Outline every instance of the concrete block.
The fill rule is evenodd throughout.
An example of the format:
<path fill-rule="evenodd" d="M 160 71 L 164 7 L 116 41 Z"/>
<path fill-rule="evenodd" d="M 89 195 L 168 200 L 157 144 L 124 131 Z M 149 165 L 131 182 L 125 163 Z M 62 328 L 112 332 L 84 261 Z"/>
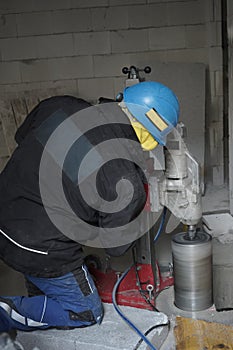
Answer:
<path fill-rule="evenodd" d="M 228 3 L 228 11 L 229 15 L 233 15 L 233 4 L 230 0 Z"/>
<path fill-rule="evenodd" d="M 109 0 L 109 4 L 110 6 L 127 5 L 145 4 L 147 3 L 147 0 Z"/>
<path fill-rule="evenodd" d="M 126 350 L 133 349 L 136 345 L 140 337 L 134 332 L 116 312 L 112 304 L 104 304 L 105 313 L 103 321 L 101 325 L 94 325 L 90 327 L 64 331 L 53 330 L 28 332 L 18 332 L 17 340 L 24 346 L 25 350 L 30 350 L 35 346 L 42 350 L 55 350 L 59 349 L 76 350 L 80 349 L 88 350 L 92 349 L 103 350 Z M 155 325 L 167 322 L 167 316 L 162 313 L 142 309 L 138 309 L 130 307 L 122 306 L 121 309 L 124 314 L 144 333 L 146 330 Z M 164 334 L 162 334 L 161 328 L 157 328 L 153 332 L 149 333 L 148 338 L 156 346 L 164 339 Z M 147 345 L 143 342 L 140 346 L 142 350 L 146 349 Z"/>
<path fill-rule="evenodd" d="M 27 84 L 22 83 L 18 84 L 20 83 L 14 84 L 16 83 L 12 83 L 10 84 L 6 84 L 0 85 L 0 93 L 1 97 L 4 96 L 4 97 L 8 97 L 12 95 L 14 96 L 21 92 L 21 91 L 30 90 L 31 88 L 32 86 L 32 89 L 35 83 L 30 83 L 32 84 L 25 83 Z"/>
<path fill-rule="evenodd" d="M 210 233 L 213 238 L 212 242 L 213 244 L 213 288 L 214 300 L 215 306 L 217 310 L 229 309 L 233 309 L 233 257 L 232 253 L 233 245 L 233 217 L 227 213 L 218 214 L 206 215 L 203 217 L 207 233 Z"/>
<path fill-rule="evenodd" d="M 185 27 L 181 26 L 174 29 L 174 27 L 170 27 L 158 28 L 149 29 L 149 48 L 153 50 L 158 50 L 162 49 L 167 50 L 172 49 L 185 48 Z"/>
<path fill-rule="evenodd" d="M 106 77 L 113 76 L 117 77 L 122 75 L 122 68 L 125 66 L 130 66 L 130 64 L 129 55 L 125 54 L 118 54 L 114 55 L 106 55 L 102 56 L 98 55 L 93 57 L 94 67 L 94 76 L 97 77 Z"/>
<path fill-rule="evenodd" d="M 222 120 L 223 112 L 223 99 L 222 97 L 213 95 L 212 97 L 211 95 L 211 100 L 209 101 L 207 101 L 207 105 L 209 105 L 208 113 L 209 117 L 209 122 L 219 122 Z M 213 89 L 212 91 L 214 91 Z"/>
<path fill-rule="evenodd" d="M 159 3 L 160 4 L 144 5 L 132 6 L 129 11 L 129 28 L 140 28 L 157 27 L 161 27 L 167 25 L 167 4 Z"/>
<path fill-rule="evenodd" d="M 228 38 L 230 47 L 232 47 L 233 45 L 233 15 L 229 16 L 228 17 Z"/>
<path fill-rule="evenodd" d="M 212 236 L 214 240 L 215 245 L 213 247 L 213 251 L 214 259 L 213 263 L 216 265 L 227 265 L 227 263 L 233 264 L 232 246 L 231 245 L 233 242 L 233 233 L 232 229 L 233 225 L 233 216 L 228 213 L 220 213 L 214 214 L 204 215 L 203 220 L 204 218 L 205 230 Z"/>
<path fill-rule="evenodd" d="M 37 1 L 31 0 L 18 1 L 16 0 L 1 0 L 0 7 L 0 13 L 28 13 L 33 12 L 48 11 L 53 10 L 51 11 L 66 9 L 70 9 L 71 7 L 71 0 L 48 0 L 50 1 L 44 0 Z"/>
<path fill-rule="evenodd" d="M 106 31 L 104 32 L 100 32 L 82 33 L 78 33 L 73 35 L 74 41 L 74 51 L 75 55 L 85 55 L 94 54 L 92 55 L 101 54 L 109 54 L 111 51 L 110 37 L 110 33 Z"/>
<path fill-rule="evenodd" d="M 17 62 L 0 62 L 0 77 L 1 84 L 6 84 L 17 83 L 21 82 L 20 69 L 19 63 Z"/>
<path fill-rule="evenodd" d="M 33 5 L 33 11 L 54 11 L 59 10 L 70 9 L 71 7 L 71 0 L 65 0 L 67 1 L 61 0 L 48 0 L 50 1 L 45 0 L 35 1 L 31 0 L 31 2 Z M 26 10 L 25 12 L 27 12 Z"/>
<path fill-rule="evenodd" d="M 54 72 L 53 73 L 53 79 L 51 80 L 64 79 L 68 79 L 83 78 L 92 77 L 93 75 L 93 64 L 92 57 L 90 56 L 82 56 L 80 57 L 74 57 L 50 60 L 49 61 L 49 69 Z"/>
<path fill-rule="evenodd" d="M 210 106 L 211 102 L 211 98 L 213 95 L 214 97 L 215 85 L 215 72 L 213 71 L 208 71 L 207 78 L 206 76 L 207 80 L 207 84 L 209 91 L 209 93 L 207 95 L 207 102 L 206 104 L 208 108 L 208 103 Z M 211 95 L 212 93 L 212 96 Z"/>
<path fill-rule="evenodd" d="M 77 94 L 76 80 L 74 79 L 72 80 L 64 80 L 50 81 L 36 82 L 32 82 L 16 84 L 8 84 L 0 85 L 0 93 L 1 95 L 5 95 L 9 97 L 9 95 L 16 96 L 14 95 L 23 94 L 21 93 L 27 91 L 31 91 L 33 90 L 38 92 L 39 91 L 41 96 L 41 91 L 46 91 L 51 90 L 56 91 L 55 94 L 59 93 L 64 94 Z"/>
<path fill-rule="evenodd" d="M 209 60 L 209 52 L 208 48 L 199 48 L 195 49 L 188 49 L 172 50 L 168 50 L 166 56 L 166 61 L 169 62 L 178 62 L 191 63 L 189 62 L 198 63 L 204 63 L 208 64 Z"/>
<path fill-rule="evenodd" d="M 221 6 L 222 6 L 221 1 L 215 0 L 213 0 L 212 5 L 213 3 L 214 17 L 214 21 L 220 21 L 222 20 L 221 15 L 222 17 L 222 13 Z"/>
<path fill-rule="evenodd" d="M 94 31 L 111 30 L 127 29 L 129 25 L 128 22 L 128 8 L 119 6 L 119 7 L 96 8 L 91 9 L 92 23 L 92 27 Z"/>
<path fill-rule="evenodd" d="M 21 2 L 16 0 L 1 0 L 0 5 L 0 13 L 4 13 L 5 14 L 10 13 L 14 13 L 29 12 L 33 11 L 33 9 L 34 5 L 35 5 L 33 0 L 25 0 Z"/>
<path fill-rule="evenodd" d="M 25 83 L 16 84 L 14 83 L 10 83 L 12 84 L 8 84 L 0 85 L 0 92 L 1 96 L 7 97 L 14 96 L 14 97 L 16 96 L 23 91 L 27 91 L 32 89 L 35 88 L 35 89 L 38 88 L 39 83 L 29 83 L 31 84 Z"/>
<path fill-rule="evenodd" d="M 1 16 L 0 14 L 0 38 L 8 37 L 12 37 L 17 36 L 16 17 L 16 15 L 15 14 L 9 15 L 2 14 Z"/>
<path fill-rule="evenodd" d="M 233 278 L 232 280 L 233 272 L 233 264 L 231 267 L 227 266 L 214 266 L 213 269 L 213 294 L 214 302 L 216 309 L 216 310 L 220 311 L 228 309 L 233 309 Z"/>
<path fill-rule="evenodd" d="M 202 198 L 203 213 L 216 213 L 223 212 L 227 213 L 229 210 L 229 192 L 228 185 L 218 186 L 213 186 L 212 183 L 212 166 L 209 170 L 208 168 L 209 174 L 209 180 L 211 180 L 205 188 L 205 194 Z"/>
<path fill-rule="evenodd" d="M 20 36 L 37 35 L 46 34 L 51 34 L 52 32 L 52 27 L 51 22 L 52 16 L 51 12 L 41 12 L 35 13 L 37 12 L 33 13 L 29 13 L 17 14 L 16 17 L 18 31 L 18 35 Z"/>
<path fill-rule="evenodd" d="M 148 43 L 148 30 L 144 29 L 145 30 L 142 29 L 138 30 L 126 30 L 124 31 L 122 30 L 111 32 L 111 38 L 112 52 L 115 53 L 122 53 L 142 51 L 148 51 L 149 46 Z"/>
<path fill-rule="evenodd" d="M 0 39 L 1 52 L 2 56 L 2 60 L 6 61 L 11 60 L 16 60 L 27 59 L 36 58 L 37 56 L 37 50 L 35 42 L 36 38 L 32 37 L 22 37 L 20 38 L 19 38 Z"/>
<path fill-rule="evenodd" d="M 107 6 L 109 5 L 109 1 L 107 0 L 70 0 L 71 4 L 71 8 L 85 8 L 102 7 Z"/>
<path fill-rule="evenodd" d="M 130 53 L 130 61 L 132 65 L 135 65 L 141 67 L 139 68 L 143 68 L 148 65 L 152 65 L 152 66 L 156 65 L 156 62 L 166 62 L 167 52 L 167 50 L 164 50 L 154 51 L 151 50 L 146 52 Z M 148 80 L 150 78 L 150 74 L 142 74 L 142 76 L 146 76 Z"/>
<path fill-rule="evenodd" d="M 224 170 L 223 165 L 219 165 L 221 166 L 214 166 L 212 169 L 212 173 L 213 185 L 216 186 L 222 186 L 224 183 Z"/>
<path fill-rule="evenodd" d="M 222 96 L 223 94 L 223 74 L 222 70 L 220 71 L 216 71 L 215 74 L 215 95 L 218 96 Z"/>
<path fill-rule="evenodd" d="M 38 36 L 34 37 L 34 39 L 35 44 L 37 53 L 37 58 L 45 58 L 73 56 L 74 54 L 74 44 L 72 34 L 61 34 L 59 35 Z"/>
<path fill-rule="evenodd" d="M 168 25 L 180 25 L 185 24 L 189 25 L 194 24 L 201 24 L 205 22 L 205 3 L 201 0 L 193 0 L 195 1 L 190 1 L 171 3 L 167 3 L 167 7 Z"/>
<path fill-rule="evenodd" d="M 215 122 L 210 124 L 208 129 L 210 146 L 210 155 L 209 164 L 213 166 L 218 166 L 222 163 L 223 155 L 223 142 L 222 144 L 223 131 L 222 120 L 218 121 L 220 122 Z"/>
<path fill-rule="evenodd" d="M 113 99 L 115 98 L 114 91 L 114 83 L 112 78 L 94 78 L 92 79 L 78 79 L 78 83 L 77 81 L 79 95 L 83 98 L 93 102 L 93 103 L 97 103 L 97 102 L 100 97 L 104 97 Z"/>
<path fill-rule="evenodd" d="M 213 1 L 211 0 L 209 0 L 204 2 L 205 6 L 206 22 L 213 22 L 214 20 L 214 10 Z"/>
<path fill-rule="evenodd" d="M 209 69 L 212 71 L 220 71 L 222 68 L 223 61 L 222 54 L 222 48 L 220 47 L 211 47 L 209 50 Z"/>
<path fill-rule="evenodd" d="M 26 60 L 21 63 L 21 67 L 22 81 L 25 82 L 46 81 L 53 80 L 72 79 L 93 76 L 93 71 L 92 58 L 88 56 L 84 56 L 80 57 L 63 58 L 44 60 Z"/>
<path fill-rule="evenodd" d="M 230 84 L 232 87 L 233 77 L 233 59 L 231 59 L 229 63 L 229 76 Z M 230 52 L 231 57 L 233 57 L 233 47 L 232 45 L 229 49 L 229 54 Z"/>
<path fill-rule="evenodd" d="M 77 86 L 75 78 L 70 80 L 62 80 L 52 81 L 42 82 L 38 84 L 38 86 L 42 92 L 45 91 L 52 90 L 56 91 L 56 94 L 69 94 L 75 96 L 77 96 Z"/>
<path fill-rule="evenodd" d="M 51 71 L 49 71 L 49 67 L 48 60 L 22 60 L 20 64 L 20 69 L 22 78 L 22 82 L 31 82 L 52 80 L 52 75 L 53 75 Z"/>
<path fill-rule="evenodd" d="M 165 0 L 148 0 L 147 3 L 150 4 L 162 2 Z M 173 1 L 175 0 L 171 0 L 169 1 Z"/>
<path fill-rule="evenodd" d="M 215 46 L 221 46 L 222 34 L 222 26 L 221 22 L 209 22 L 205 24 L 206 28 L 206 39 L 210 47 Z"/>
<path fill-rule="evenodd" d="M 201 24 L 201 25 L 190 26 L 186 26 L 185 29 L 185 43 L 187 48 L 198 48 L 205 47 L 207 46 L 206 35 L 206 26 Z"/>
<path fill-rule="evenodd" d="M 167 0 L 147 0 L 148 5 L 149 4 L 161 2 L 168 2 Z M 169 2 L 172 2 L 174 1 L 177 2 L 177 0 L 169 0 Z M 182 1 L 187 1 L 185 0 L 184 0 Z"/>
<path fill-rule="evenodd" d="M 52 22 L 52 33 L 64 33 L 71 32 L 69 33 L 78 32 L 83 32 L 91 30 L 91 14 L 89 9 L 73 9 L 71 10 L 57 11 L 53 13 L 51 20 Z"/>

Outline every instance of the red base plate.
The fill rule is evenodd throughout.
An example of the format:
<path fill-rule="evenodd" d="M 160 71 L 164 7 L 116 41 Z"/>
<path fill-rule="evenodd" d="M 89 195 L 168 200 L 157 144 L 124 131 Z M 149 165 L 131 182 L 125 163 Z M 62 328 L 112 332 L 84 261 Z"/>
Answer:
<path fill-rule="evenodd" d="M 127 274 L 120 284 L 118 290 L 116 298 L 118 304 L 128 306 L 152 310 L 153 308 L 143 297 L 140 293 L 137 281 L 135 267 L 132 267 Z M 90 267 L 89 269 L 93 277 L 100 296 L 103 302 L 112 303 L 112 292 L 115 284 L 120 275 L 118 271 L 110 270 L 105 273 L 97 269 Z M 155 294 L 156 295 L 173 284 L 173 277 L 169 276 L 162 276 L 158 268 L 158 273 L 159 279 L 156 286 L 154 286 L 154 281 L 152 268 L 150 264 L 138 264 L 137 267 L 138 275 L 141 283 L 141 287 L 145 292 L 147 285 L 153 285 Z M 154 296 L 150 301 L 154 306 L 155 302 Z M 149 293 L 146 293 L 146 297 L 149 298 Z"/>

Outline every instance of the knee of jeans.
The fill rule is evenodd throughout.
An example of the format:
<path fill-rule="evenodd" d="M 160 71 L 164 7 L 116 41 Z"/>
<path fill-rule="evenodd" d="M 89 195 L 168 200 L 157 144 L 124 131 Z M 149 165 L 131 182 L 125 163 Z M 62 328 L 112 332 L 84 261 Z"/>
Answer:
<path fill-rule="evenodd" d="M 103 318 L 103 310 L 102 308 L 96 309 L 98 308 L 94 308 L 87 310 L 78 312 L 70 311 L 69 312 L 69 319 L 72 321 L 80 323 L 84 325 L 91 325 L 96 323 L 100 324 Z"/>

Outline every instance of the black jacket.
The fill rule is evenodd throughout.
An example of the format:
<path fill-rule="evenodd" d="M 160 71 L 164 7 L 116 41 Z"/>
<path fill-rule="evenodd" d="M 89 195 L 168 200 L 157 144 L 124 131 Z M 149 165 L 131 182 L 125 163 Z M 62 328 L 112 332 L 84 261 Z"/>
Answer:
<path fill-rule="evenodd" d="M 0 256 L 8 265 L 25 274 L 43 277 L 53 277 L 61 275 L 73 270 L 83 263 L 82 244 L 87 244 L 98 236 L 99 228 L 107 229 L 120 226 L 119 231 L 122 238 L 126 233 L 124 225 L 130 222 L 140 213 L 144 206 L 146 197 L 144 189 L 145 180 L 138 165 L 131 161 L 122 158 L 114 159 L 110 158 L 104 165 L 99 166 L 98 159 L 100 152 L 93 152 L 91 164 L 92 168 L 98 167 L 95 185 L 98 191 L 95 193 L 92 172 L 87 164 L 82 171 L 82 177 L 78 178 L 78 169 L 85 156 L 91 149 L 107 140 L 116 139 L 120 146 L 122 139 L 135 141 L 136 147 L 125 147 L 126 158 L 132 157 L 143 158 L 141 147 L 133 130 L 126 117 L 116 103 L 111 103 L 98 106 L 91 106 L 86 101 L 69 96 L 57 96 L 42 101 L 27 117 L 15 135 L 18 146 L 0 176 Z M 130 204 L 116 212 L 106 212 L 99 197 L 107 201 L 114 201 L 117 196 L 116 184 L 122 179 L 127 179 L 133 184 L 134 194 Z M 63 159 L 59 154 L 59 148 L 64 146 L 67 141 L 69 148 Z M 83 111 L 80 118 L 72 124 L 69 117 L 79 111 Z M 60 174 L 62 175 L 62 185 L 63 191 L 57 191 L 55 184 Z M 56 132 L 64 123 L 68 123 L 68 133 L 62 129 L 58 140 Z M 88 204 L 80 189 L 79 182 L 83 185 L 88 197 Z M 55 148 L 50 148 L 48 141 L 52 139 L 50 135 L 55 136 Z M 77 139 L 69 144 L 69 139 L 77 133 Z M 95 122 L 87 126 L 90 114 Z M 61 203 L 65 199 L 68 209 Z M 140 228 L 136 225 L 136 230 Z M 114 119 L 117 114 L 117 120 Z"/>

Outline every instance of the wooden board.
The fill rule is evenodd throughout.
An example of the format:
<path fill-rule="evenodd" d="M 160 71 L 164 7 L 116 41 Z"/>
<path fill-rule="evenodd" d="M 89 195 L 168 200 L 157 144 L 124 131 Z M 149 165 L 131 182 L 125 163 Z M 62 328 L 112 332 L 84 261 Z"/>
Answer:
<path fill-rule="evenodd" d="M 49 89 L 41 91 L 27 91 L 18 96 L 11 97 L 0 100 L 0 171 L 2 170 L 6 162 L 16 147 L 17 146 L 14 138 L 16 130 L 22 123 L 26 117 L 39 102 L 46 98 L 57 95 L 56 89 Z"/>
<path fill-rule="evenodd" d="M 190 318 L 176 317 L 176 325 L 174 329 L 174 332 L 176 340 L 176 349 L 179 350 L 229 350 L 233 350 L 233 327 L 226 325 L 218 323 L 212 323 L 201 320 L 189 319 Z"/>
<path fill-rule="evenodd" d="M 8 155 L 12 154 L 12 153 L 16 146 L 16 143 L 14 139 L 14 136 L 17 128 L 16 123 L 12 109 L 11 103 L 8 101 L 1 101 L 0 104 L 0 117 L 2 125 L 3 134 L 5 139 L 5 142 L 7 147 Z"/>
<path fill-rule="evenodd" d="M 21 97 L 23 98 L 15 98 L 11 100 L 12 111 L 14 115 L 14 117 L 16 124 L 17 128 L 19 127 L 25 118 L 28 112 L 28 109 L 26 103 L 25 98 Z"/>

